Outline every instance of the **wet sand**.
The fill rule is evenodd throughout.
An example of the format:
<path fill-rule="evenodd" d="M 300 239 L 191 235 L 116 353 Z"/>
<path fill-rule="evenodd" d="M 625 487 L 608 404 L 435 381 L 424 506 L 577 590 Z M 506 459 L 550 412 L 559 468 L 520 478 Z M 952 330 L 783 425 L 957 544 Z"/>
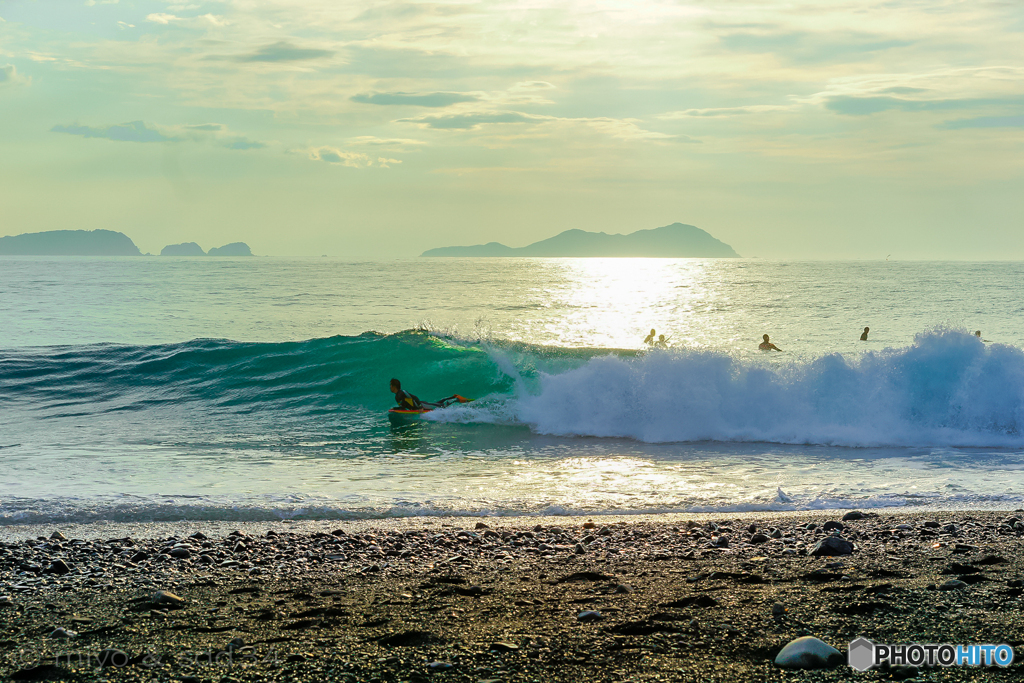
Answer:
<path fill-rule="evenodd" d="M 842 522 L 843 511 L 811 513 L 524 519 L 408 519 L 373 522 L 105 525 L 0 528 L 0 676 L 21 680 L 140 681 L 591 681 L 782 681 L 914 678 L 918 680 L 1010 680 L 1023 672 L 1019 662 L 1006 669 L 948 668 L 856 674 L 848 667 L 793 673 L 773 666 L 775 654 L 798 635 L 814 635 L 846 653 L 847 643 L 861 635 L 877 642 L 1008 643 L 1024 658 L 1022 596 L 1024 519 L 1024 512 L 892 512 Z M 836 534 L 856 545 L 851 555 L 810 555 L 818 542 Z"/>

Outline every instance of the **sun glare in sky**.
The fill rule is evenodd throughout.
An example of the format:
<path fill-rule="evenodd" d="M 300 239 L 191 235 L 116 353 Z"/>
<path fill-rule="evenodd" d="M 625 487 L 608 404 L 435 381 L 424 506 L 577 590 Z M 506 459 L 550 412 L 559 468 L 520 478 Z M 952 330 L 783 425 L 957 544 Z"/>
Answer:
<path fill-rule="evenodd" d="M 66 2 L 0 1 L 0 236 L 45 230 L 105 228 L 124 232 L 145 251 L 158 252 L 164 245 L 195 240 L 205 248 L 245 240 L 257 254 L 357 258 L 412 257 L 432 247 L 497 241 L 518 247 L 570 228 L 626 234 L 679 221 L 703 228 L 744 255 L 774 258 L 1023 258 L 1024 244 L 1024 5 L 1018 2 L 907 1 L 587 2 L 566 1 L 350 2 L 331 0 L 70 0 Z"/>

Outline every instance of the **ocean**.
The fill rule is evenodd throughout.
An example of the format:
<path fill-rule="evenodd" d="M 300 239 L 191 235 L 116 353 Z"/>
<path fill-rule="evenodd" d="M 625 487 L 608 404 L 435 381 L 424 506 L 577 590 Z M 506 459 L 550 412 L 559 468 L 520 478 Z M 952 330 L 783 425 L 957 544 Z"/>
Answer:
<path fill-rule="evenodd" d="M 0 524 L 108 521 L 359 519 L 405 516 L 609 514 L 910 507 L 949 509 L 1018 508 L 1024 504 L 1024 265 L 1015 263 L 913 262 L 792 262 L 743 259 L 429 259 L 356 263 L 337 259 L 2 257 L 0 269 Z M 476 399 L 404 425 L 388 421 L 391 376 L 426 401 L 457 393 Z M 669 338 L 669 349 L 649 349 L 641 343 L 652 327 Z M 782 352 L 757 351 L 766 332 Z"/>

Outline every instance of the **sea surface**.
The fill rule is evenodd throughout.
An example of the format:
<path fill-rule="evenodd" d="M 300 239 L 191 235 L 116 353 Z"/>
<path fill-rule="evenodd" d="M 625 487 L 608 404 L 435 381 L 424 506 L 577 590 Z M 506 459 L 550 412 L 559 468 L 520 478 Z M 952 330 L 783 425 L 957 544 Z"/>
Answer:
<path fill-rule="evenodd" d="M 902 507 L 1015 509 L 1024 503 L 1024 263 L 790 262 L 737 259 L 430 259 L 355 263 L 336 259 L 0 257 L 0 524 L 111 521 L 346 519 L 425 515 L 607 514 Z M 457 393 L 477 399 L 402 425 L 389 422 L 391 376 L 426 401 Z M 641 342 L 652 327 L 669 338 L 669 349 L 650 349 Z M 765 332 L 782 352 L 757 351 Z"/>

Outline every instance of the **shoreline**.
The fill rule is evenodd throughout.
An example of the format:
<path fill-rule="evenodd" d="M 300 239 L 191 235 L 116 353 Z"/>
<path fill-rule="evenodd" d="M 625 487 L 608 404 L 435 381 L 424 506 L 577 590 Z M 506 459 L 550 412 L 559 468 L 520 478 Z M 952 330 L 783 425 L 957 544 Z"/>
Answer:
<path fill-rule="evenodd" d="M 800 675 L 772 664 L 783 645 L 802 635 L 814 635 L 845 653 L 848 643 L 861 635 L 879 643 L 1009 643 L 1024 661 L 1024 514 L 999 511 L 932 511 L 888 509 L 841 521 L 850 511 L 607 517 L 452 518 L 274 523 L 220 524 L 221 533 L 201 531 L 191 523 L 97 526 L 93 538 L 80 540 L 50 524 L 34 537 L 0 534 L 0 676 L 16 680 L 135 681 L 398 681 L 541 682 L 692 680 L 737 681 L 848 680 L 852 672 L 845 664 Z M 887 678 L 953 681 L 977 680 L 977 667 L 887 671 Z M 1024 667 L 1019 662 L 987 673 L 992 681 L 1021 675 Z M 815 556 L 821 548 L 835 546 L 842 554 Z M 828 540 L 837 535 L 853 545 Z"/>
<path fill-rule="evenodd" d="M 525 528 L 537 526 L 579 525 L 591 520 L 600 525 L 623 523 L 661 523 L 670 525 L 695 521 L 739 520 L 758 521 L 793 518 L 805 518 L 810 520 L 839 518 L 852 510 L 879 517 L 911 517 L 943 515 L 979 515 L 1024 513 L 1024 508 L 955 508 L 916 506 L 912 508 L 903 507 L 832 509 L 789 511 L 624 513 L 602 513 L 562 515 L 472 516 L 416 516 L 343 520 L 331 519 L 247 521 L 198 520 L 139 522 L 99 521 L 79 523 L 40 523 L 0 525 L 0 541 L 38 538 L 59 531 L 69 538 L 92 539 L 121 537 L 156 538 L 167 536 L 187 536 L 197 532 L 212 536 L 225 536 L 236 530 L 251 535 L 264 533 L 269 530 L 311 534 L 319 532 L 326 533 L 338 528 L 364 533 L 376 530 L 403 531 L 422 527 L 449 528 L 473 528 L 479 521 L 494 526 Z"/>

